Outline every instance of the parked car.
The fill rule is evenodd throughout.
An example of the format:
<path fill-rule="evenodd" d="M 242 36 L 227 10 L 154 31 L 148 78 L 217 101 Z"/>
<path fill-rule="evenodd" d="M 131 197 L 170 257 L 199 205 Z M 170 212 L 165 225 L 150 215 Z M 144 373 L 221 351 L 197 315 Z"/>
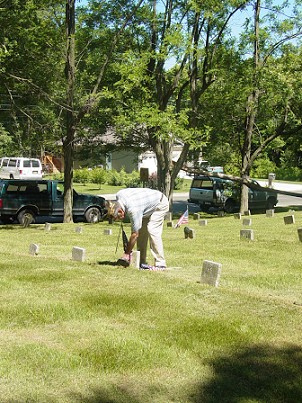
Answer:
<path fill-rule="evenodd" d="M 23 225 L 26 217 L 30 222 L 34 222 L 38 216 L 50 216 L 56 218 L 63 218 L 64 212 L 64 185 L 62 181 L 48 180 L 26 180 L 0 179 L 0 218 L 3 223 L 11 223 L 16 221 Z M 84 220 L 88 222 L 97 222 L 101 221 L 105 213 L 105 200 L 103 197 L 85 194 L 80 194 L 73 190 L 73 216 L 75 221 Z"/>
<path fill-rule="evenodd" d="M 202 210 L 207 211 L 210 207 L 224 210 L 228 213 L 232 213 L 238 211 L 240 207 L 240 187 L 239 183 L 229 180 L 216 177 L 212 177 L 201 175 L 195 177 L 192 181 L 188 201 L 199 205 Z M 277 193 L 268 188 L 262 188 L 257 181 L 252 180 L 252 184 L 256 186 L 253 188 L 249 188 L 248 194 L 249 200 L 249 209 L 273 209 L 278 202 L 277 197 Z"/>
<path fill-rule="evenodd" d="M 4 157 L 0 159 L 0 178 L 7 179 L 42 179 L 43 174 L 42 169 L 42 165 L 40 160 L 36 158 L 11 157 L 10 157 Z"/>

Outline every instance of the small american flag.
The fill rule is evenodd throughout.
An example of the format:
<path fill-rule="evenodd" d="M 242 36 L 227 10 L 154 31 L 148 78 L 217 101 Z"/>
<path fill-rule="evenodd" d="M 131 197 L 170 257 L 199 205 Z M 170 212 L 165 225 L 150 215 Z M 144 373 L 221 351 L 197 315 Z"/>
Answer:
<path fill-rule="evenodd" d="M 188 222 L 189 215 L 188 211 L 188 207 L 187 209 L 182 215 L 179 219 L 175 226 L 175 228 L 176 228 L 180 227 L 181 224 L 187 224 Z"/>

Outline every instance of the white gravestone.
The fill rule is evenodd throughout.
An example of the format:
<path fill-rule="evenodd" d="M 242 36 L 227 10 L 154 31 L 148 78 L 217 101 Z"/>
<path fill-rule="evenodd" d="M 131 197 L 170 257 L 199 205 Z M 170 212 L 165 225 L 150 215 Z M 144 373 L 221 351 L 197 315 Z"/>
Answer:
<path fill-rule="evenodd" d="M 223 264 L 206 260 L 202 262 L 204 263 L 203 264 L 201 276 L 201 283 L 210 285 L 216 287 L 218 287 L 221 273 L 222 265 Z"/>
<path fill-rule="evenodd" d="M 130 265 L 135 268 L 139 269 L 140 267 L 140 251 L 133 251 L 131 256 L 131 260 Z"/>
<path fill-rule="evenodd" d="M 73 247 L 72 252 L 72 260 L 83 262 L 85 260 L 85 256 L 86 250 L 83 248 L 77 247 Z"/>
<path fill-rule="evenodd" d="M 247 240 L 253 241 L 254 239 L 254 231 L 251 229 L 242 229 L 244 230 L 240 230 L 240 238 L 249 239 Z"/>
<path fill-rule="evenodd" d="M 30 244 L 29 249 L 29 253 L 34 256 L 37 255 L 38 255 L 39 251 L 39 245 L 37 244 Z"/>

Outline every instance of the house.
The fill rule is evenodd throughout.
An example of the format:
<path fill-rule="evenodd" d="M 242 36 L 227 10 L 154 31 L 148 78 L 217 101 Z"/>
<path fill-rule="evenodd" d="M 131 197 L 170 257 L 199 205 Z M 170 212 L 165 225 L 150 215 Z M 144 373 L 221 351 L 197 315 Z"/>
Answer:
<path fill-rule="evenodd" d="M 155 153 L 152 151 L 145 151 L 139 154 L 136 153 L 130 150 L 114 150 L 107 154 L 106 159 L 106 169 L 110 170 L 114 169 L 118 171 L 123 168 L 126 172 L 130 173 L 134 170 L 140 170 L 140 168 L 148 168 L 149 172 L 149 175 L 156 174 L 157 172 L 157 161 Z M 181 146 L 175 145 L 172 156 L 173 161 L 177 161 L 180 155 L 181 151 Z"/>

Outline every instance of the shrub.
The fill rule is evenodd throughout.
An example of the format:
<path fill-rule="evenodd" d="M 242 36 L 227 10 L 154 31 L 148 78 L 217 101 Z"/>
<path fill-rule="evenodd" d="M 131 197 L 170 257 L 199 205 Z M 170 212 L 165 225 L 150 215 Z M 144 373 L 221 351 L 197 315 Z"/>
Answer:
<path fill-rule="evenodd" d="M 90 171 L 88 168 L 84 168 L 82 169 L 78 169 L 74 170 L 73 177 L 74 182 L 78 183 L 85 184 L 90 181 Z"/>
<path fill-rule="evenodd" d="M 107 179 L 107 173 L 104 169 L 100 168 L 95 168 L 90 172 L 91 182 L 99 185 L 101 189 L 101 186 L 106 183 Z"/>
<path fill-rule="evenodd" d="M 108 171 L 108 177 L 107 181 L 108 185 L 117 186 L 125 186 L 126 178 L 127 174 L 124 169 L 123 167 L 118 173 L 118 171 L 114 169 L 110 171 Z"/>
<path fill-rule="evenodd" d="M 282 166 L 284 167 L 277 168 L 275 174 L 276 172 L 276 179 L 281 180 L 298 181 L 302 181 L 302 171 L 300 168 L 296 167 L 286 167 Z"/>
<path fill-rule="evenodd" d="M 263 157 L 256 160 L 251 171 L 251 176 L 257 178 L 268 178 L 269 173 L 273 173 L 276 171 L 276 167 L 275 163 L 271 161 L 267 158 Z"/>
<path fill-rule="evenodd" d="M 177 177 L 174 184 L 174 190 L 178 190 L 182 189 L 184 183 L 184 179 L 182 178 Z"/>
<path fill-rule="evenodd" d="M 138 171 L 133 170 L 130 174 L 126 174 L 125 179 L 125 185 L 128 187 L 139 187 L 141 186 L 140 175 Z"/>

